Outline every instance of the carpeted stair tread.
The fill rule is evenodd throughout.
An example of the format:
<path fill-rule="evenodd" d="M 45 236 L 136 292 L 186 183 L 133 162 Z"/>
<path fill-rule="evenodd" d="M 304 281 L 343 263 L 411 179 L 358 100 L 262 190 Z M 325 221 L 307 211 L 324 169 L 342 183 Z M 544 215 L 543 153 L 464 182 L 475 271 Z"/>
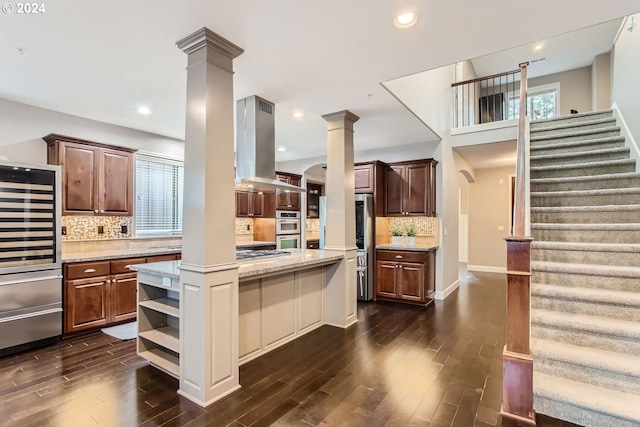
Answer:
<path fill-rule="evenodd" d="M 544 326 L 560 330 L 568 330 L 584 332 L 592 334 L 627 338 L 636 342 L 640 339 L 640 324 L 636 322 L 584 315 L 585 314 L 563 313 L 539 309 L 531 309 L 531 316 L 532 325 Z"/>
<path fill-rule="evenodd" d="M 558 343 L 553 341 L 541 339 L 532 339 L 532 350 L 534 355 L 534 359 L 538 357 L 551 359 L 573 364 L 580 366 L 591 367 L 605 371 L 636 377 L 640 380 L 640 357 L 588 347 L 578 346 L 565 343 Z"/>
<path fill-rule="evenodd" d="M 640 212 L 640 204 L 628 204 L 626 205 L 615 205 L 593 206 L 574 206 L 552 207 L 531 207 L 531 213 L 548 212 L 553 212 L 557 213 L 564 212 L 598 212 L 602 211 L 607 212 L 628 211 L 632 212 L 636 211 Z"/>
<path fill-rule="evenodd" d="M 542 241 L 532 241 L 532 249 L 552 249 L 578 251 L 596 251 L 619 252 L 638 252 L 639 256 L 639 266 L 640 264 L 640 243 L 594 243 L 572 242 Z"/>
<path fill-rule="evenodd" d="M 558 142 L 547 144 L 540 144 L 530 147 L 530 155 L 540 155 L 537 153 L 546 151 L 569 152 L 578 152 L 582 150 L 586 151 L 590 149 L 589 147 L 601 147 L 604 145 L 617 145 L 624 144 L 625 138 L 621 136 L 612 136 L 608 137 L 590 139 L 583 141 L 578 141 Z"/>
<path fill-rule="evenodd" d="M 568 122 L 554 121 L 558 124 L 556 124 L 545 126 L 531 126 L 531 133 L 533 134 L 538 132 L 547 131 L 559 131 L 585 126 L 602 125 L 602 127 L 607 127 L 607 125 L 615 125 L 616 119 L 612 117 L 604 117 L 602 118 L 595 118 L 591 119 L 585 118 L 585 120 L 574 122 Z"/>
<path fill-rule="evenodd" d="M 588 182 L 593 181 L 606 180 L 606 181 L 627 179 L 640 178 L 640 173 L 631 172 L 629 173 L 621 173 L 607 174 L 605 178 L 601 175 L 593 175 L 581 176 L 563 177 L 541 178 L 531 179 L 530 184 L 548 184 L 571 183 Z"/>
<path fill-rule="evenodd" d="M 535 411 L 540 413 L 589 427 L 627 427 L 640 425 L 640 396 L 583 383 L 542 373 L 534 373 L 534 392 L 536 399 Z M 555 404 L 562 405 L 557 408 Z"/>
<path fill-rule="evenodd" d="M 584 162 L 564 164 L 553 165 L 545 166 L 531 166 L 530 170 L 531 172 L 540 171 L 550 171 L 572 169 L 577 169 L 587 167 L 594 168 L 592 167 L 604 168 L 621 165 L 631 165 L 635 166 L 635 159 L 618 159 L 616 160 L 611 160 L 592 162 Z M 602 176 L 607 174 L 602 174 Z"/>
<path fill-rule="evenodd" d="M 585 231 L 640 231 L 640 223 L 578 223 L 570 224 L 560 223 L 531 223 L 531 230 L 569 230 L 576 231 L 574 230 Z"/>
<path fill-rule="evenodd" d="M 535 192 L 531 192 L 529 196 L 534 197 L 583 197 L 607 195 L 623 195 L 640 194 L 640 187 L 636 188 L 611 188 L 603 189 L 583 190 L 561 191 Z"/>
<path fill-rule="evenodd" d="M 530 156 L 530 162 L 542 162 L 561 161 L 574 160 L 578 161 L 584 157 L 591 157 L 613 155 L 621 155 L 619 156 L 629 155 L 630 151 L 629 147 L 621 147 L 617 148 L 610 148 L 604 149 L 588 150 L 577 152 L 550 154 L 534 155 Z"/>
<path fill-rule="evenodd" d="M 560 123 L 577 122 L 593 120 L 597 119 L 599 117 L 613 117 L 613 112 L 611 109 L 592 111 L 546 119 L 542 119 L 536 120 L 531 122 L 531 128 L 534 129 L 550 126 L 554 126 Z"/>
<path fill-rule="evenodd" d="M 531 295 L 539 297 L 554 298 L 584 302 L 589 302 L 633 307 L 640 309 L 640 294 L 632 292 L 593 289 L 558 285 L 542 284 L 532 284 L 532 288 Z"/>
<path fill-rule="evenodd" d="M 561 263 L 546 261 L 531 261 L 531 269 L 533 272 L 538 271 L 573 274 L 577 274 L 599 276 L 615 277 L 636 278 L 640 281 L 640 266 L 636 267 L 632 266 L 620 266 L 598 265 L 570 263 Z"/>
<path fill-rule="evenodd" d="M 620 126 L 609 126 L 596 129 L 579 130 L 572 132 L 566 132 L 558 133 L 553 135 L 549 135 L 531 136 L 529 142 L 534 143 L 541 141 L 552 141 L 558 139 L 564 139 L 568 137 L 586 137 L 599 134 L 606 133 L 620 133 Z"/>

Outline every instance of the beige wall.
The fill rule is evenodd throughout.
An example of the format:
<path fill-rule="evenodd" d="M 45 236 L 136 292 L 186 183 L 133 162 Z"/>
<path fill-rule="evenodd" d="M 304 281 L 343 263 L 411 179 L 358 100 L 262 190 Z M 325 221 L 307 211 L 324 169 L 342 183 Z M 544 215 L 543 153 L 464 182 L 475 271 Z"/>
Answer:
<path fill-rule="evenodd" d="M 592 66 L 592 108 L 594 111 L 608 109 L 611 107 L 611 88 L 612 84 L 611 79 L 611 56 L 610 52 L 606 52 L 595 57 Z"/>
<path fill-rule="evenodd" d="M 469 247 L 468 262 L 470 270 L 489 271 L 506 271 L 506 244 L 503 238 L 509 235 L 510 219 L 510 176 L 515 174 L 515 167 L 506 167 L 504 168 L 480 169 L 475 170 L 475 181 L 469 185 Z M 504 227 L 500 231 L 499 227 Z"/>
<path fill-rule="evenodd" d="M 630 133 L 635 139 L 636 143 L 640 145 L 640 86 L 637 79 L 640 74 L 640 14 L 635 14 L 633 18 L 633 31 L 628 31 L 632 18 L 628 17 L 622 26 L 624 30 L 620 32 L 615 44 L 613 56 L 613 78 L 612 101 L 616 103 L 625 120 Z"/>
<path fill-rule="evenodd" d="M 558 116 L 569 115 L 572 108 L 580 112 L 592 111 L 591 80 L 591 66 L 581 68 L 530 79 L 528 81 L 529 88 L 560 82 L 560 108 Z"/>

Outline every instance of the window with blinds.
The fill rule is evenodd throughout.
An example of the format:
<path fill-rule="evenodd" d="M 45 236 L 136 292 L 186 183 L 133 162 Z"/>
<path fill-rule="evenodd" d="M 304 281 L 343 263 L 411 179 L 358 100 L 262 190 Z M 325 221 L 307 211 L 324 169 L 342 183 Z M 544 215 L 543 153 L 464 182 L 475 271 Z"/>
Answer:
<path fill-rule="evenodd" d="M 135 171 L 136 180 L 135 201 L 135 230 L 137 236 L 155 236 L 178 235 L 182 234 L 182 221 L 184 169 L 183 162 L 139 154 L 136 156 Z"/>

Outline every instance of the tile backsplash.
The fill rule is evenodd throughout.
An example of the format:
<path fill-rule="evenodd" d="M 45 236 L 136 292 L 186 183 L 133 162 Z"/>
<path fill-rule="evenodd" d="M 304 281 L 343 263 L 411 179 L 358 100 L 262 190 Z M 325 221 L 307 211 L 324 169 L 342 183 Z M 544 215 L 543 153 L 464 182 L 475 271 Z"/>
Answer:
<path fill-rule="evenodd" d="M 61 224 L 66 230 L 66 235 L 62 235 L 62 241 L 95 240 L 128 239 L 132 237 L 132 231 L 133 217 L 103 216 L 62 216 Z M 121 233 L 121 226 L 127 226 L 127 233 Z M 102 227 L 102 233 L 99 233 L 99 227 Z"/>
<path fill-rule="evenodd" d="M 416 230 L 416 237 L 431 237 L 436 236 L 437 226 L 437 218 L 433 217 L 389 217 L 389 227 L 395 227 L 404 228 L 408 225 L 413 224 Z"/>
<path fill-rule="evenodd" d="M 253 219 L 249 218 L 236 218 L 235 221 L 236 231 L 236 235 L 253 235 Z"/>

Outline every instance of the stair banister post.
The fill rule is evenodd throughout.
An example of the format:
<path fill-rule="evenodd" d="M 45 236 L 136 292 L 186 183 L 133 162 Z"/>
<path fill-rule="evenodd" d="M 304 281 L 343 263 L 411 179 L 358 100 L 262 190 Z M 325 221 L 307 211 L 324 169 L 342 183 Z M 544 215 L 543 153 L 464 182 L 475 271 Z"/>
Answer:
<path fill-rule="evenodd" d="M 531 277 L 530 258 L 532 237 L 528 237 L 530 232 L 529 219 L 529 158 L 528 154 L 529 128 L 529 121 L 526 115 L 527 99 L 527 63 L 521 63 L 520 67 L 521 71 L 516 176 L 512 236 L 505 238 L 507 242 L 507 296 L 506 319 L 506 343 L 503 353 L 503 401 L 501 411 L 503 425 L 536 426 L 533 404 L 533 361 L 530 349 L 530 287 Z"/>

